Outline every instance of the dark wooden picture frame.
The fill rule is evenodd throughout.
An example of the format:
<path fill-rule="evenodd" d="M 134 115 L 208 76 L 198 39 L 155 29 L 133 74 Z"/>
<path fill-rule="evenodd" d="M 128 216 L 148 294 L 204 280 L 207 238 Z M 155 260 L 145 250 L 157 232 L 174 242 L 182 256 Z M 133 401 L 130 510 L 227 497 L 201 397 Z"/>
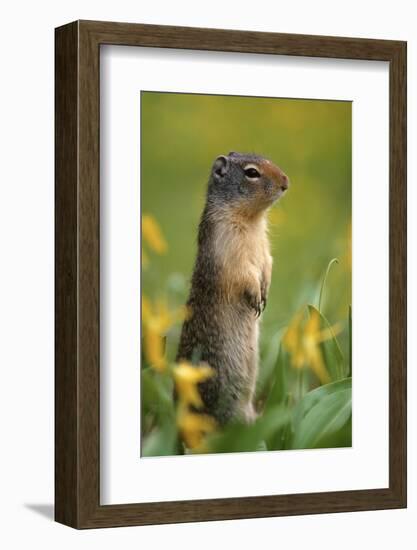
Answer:
<path fill-rule="evenodd" d="M 55 439 L 55 517 L 58 522 L 77 528 L 90 528 L 275 516 L 399 508 L 406 507 L 406 42 L 394 41 L 267 33 L 86 21 L 77 21 L 56 29 L 56 97 L 56 230 Z M 99 312 L 99 203 L 100 197 L 99 160 L 99 66 L 100 46 L 106 44 L 315 57 L 387 61 L 389 65 L 390 98 L 389 239 L 389 488 L 318 493 L 116 505 L 100 505 L 99 490 L 100 401 Z"/>

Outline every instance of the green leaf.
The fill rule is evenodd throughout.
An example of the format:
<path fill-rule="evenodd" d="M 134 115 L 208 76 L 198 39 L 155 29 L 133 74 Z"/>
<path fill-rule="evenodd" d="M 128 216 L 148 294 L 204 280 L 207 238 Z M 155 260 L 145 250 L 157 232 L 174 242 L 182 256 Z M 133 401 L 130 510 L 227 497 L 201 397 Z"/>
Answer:
<path fill-rule="evenodd" d="M 258 445 L 256 449 L 256 451 L 268 451 L 268 448 L 266 443 L 263 439 Z"/>
<path fill-rule="evenodd" d="M 149 435 L 144 438 L 142 448 L 142 457 L 157 456 L 170 456 L 178 454 L 178 438 L 175 423 L 167 422 L 160 428 L 154 429 Z"/>
<path fill-rule="evenodd" d="M 157 373 L 150 367 L 141 371 L 141 391 L 142 415 L 151 412 L 155 414 L 163 421 L 168 417 L 173 418 L 175 415 L 175 408 L 173 400 L 173 385 L 171 377 L 167 374 Z"/>
<path fill-rule="evenodd" d="M 335 336 L 321 343 L 320 345 L 325 365 L 332 381 L 340 380 L 345 377 L 345 361 L 339 344 Z M 310 314 L 313 310 L 319 315 L 320 321 L 320 326 L 321 330 L 331 330 L 331 326 L 327 319 L 312 305 L 309 305 L 308 307 Z"/>
<path fill-rule="evenodd" d="M 284 423 L 276 430 L 267 437 L 266 442 L 268 450 L 282 450 L 291 448 L 291 443 L 293 435 L 292 416 L 293 418 L 293 399 L 292 394 L 288 393 L 285 400 L 285 409 L 288 414 L 288 420 Z"/>
<path fill-rule="evenodd" d="M 318 305 L 318 309 L 321 313 L 322 309 L 322 303 L 323 295 L 328 275 L 333 265 L 337 263 L 338 264 L 339 262 L 337 258 L 333 258 L 328 264 L 321 286 L 319 296 Z"/>
<path fill-rule="evenodd" d="M 289 396 L 288 392 L 289 384 L 288 380 L 290 368 L 290 363 L 289 354 L 283 348 L 280 344 L 273 374 L 271 387 L 265 403 L 264 415 L 278 406 L 283 407 L 287 414 L 287 421 L 281 424 L 281 426 L 269 434 L 265 439 L 268 450 L 280 450 L 286 447 L 286 442 L 291 432 L 291 418 L 289 412 Z"/>
<path fill-rule="evenodd" d="M 265 440 L 278 430 L 283 426 L 288 423 L 290 416 L 284 407 L 279 406 L 272 409 L 267 413 L 265 413 L 250 425 L 239 423 L 232 424 L 226 427 L 221 431 L 209 437 L 207 442 L 211 452 L 223 453 L 228 452 L 245 452 L 261 450 L 266 448 Z"/>
<path fill-rule="evenodd" d="M 351 445 L 351 428 L 352 400 L 351 379 L 347 379 L 325 385 L 310 392 L 304 397 L 297 407 L 294 419 L 294 438 L 291 447 L 298 449 L 349 446 Z"/>
<path fill-rule="evenodd" d="M 318 387 L 306 394 L 296 407 L 295 423 L 298 424 L 306 415 L 311 409 L 314 406 L 318 403 L 325 397 L 331 394 L 346 390 L 351 390 L 352 384 L 352 378 L 347 378 L 345 379 L 334 382 Z"/>
<path fill-rule="evenodd" d="M 259 373 L 258 375 L 256 389 L 256 396 L 261 397 L 273 383 L 275 375 L 275 368 L 280 348 L 280 341 L 282 336 L 283 330 L 280 330 L 271 337 L 269 343 L 266 348 L 261 357 Z"/>
<path fill-rule="evenodd" d="M 278 356 L 276 360 L 273 376 L 273 380 L 270 391 L 265 404 L 265 412 L 278 405 L 282 405 L 284 403 L 287 396 L 287 374 L 290 367 L 289 362 L 289 357 L 287 353 L 281 345 L 279 349 Z"/>

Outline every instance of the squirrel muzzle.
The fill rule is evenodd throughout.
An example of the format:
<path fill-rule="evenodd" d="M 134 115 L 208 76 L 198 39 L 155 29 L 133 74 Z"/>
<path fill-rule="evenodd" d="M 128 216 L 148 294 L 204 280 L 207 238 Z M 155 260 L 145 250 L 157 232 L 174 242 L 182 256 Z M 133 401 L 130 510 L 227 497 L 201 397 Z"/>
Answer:
<path fill-rule="evenodd" d="M 288 176 L 277 166 L 268 160 L 264 160 L 262 164 L 263 171 L 265 175 L 271 179 L 277 185 L 278 189 L 283 192 L 287 190 L 290 184 Z"/>

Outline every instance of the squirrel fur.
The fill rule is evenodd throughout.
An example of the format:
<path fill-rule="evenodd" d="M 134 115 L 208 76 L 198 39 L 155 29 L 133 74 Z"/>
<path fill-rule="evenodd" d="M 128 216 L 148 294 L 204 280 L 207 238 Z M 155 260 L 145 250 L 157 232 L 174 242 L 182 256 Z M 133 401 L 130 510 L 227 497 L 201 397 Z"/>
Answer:
<path fill-rule="evenodd" d="M 187 306 L 189 314 L 183 325 L 176 361 L 183 360 L 208 364 L 214 371 L 214 376 L 199 384 L 199 390 L 204 406 L 204 412 L 213 416 L 221 426 L 234 419 L 249 423 L 257 417 L 253 403 L 258 367 L 258 344 L 259 318 L 266 305 L 271 278 L 272 260 L 267 232 L 266 210 L 288 189 L 289 181 L 284 172 L 270 161 L 258 155 L 232 152 L 225 156 L 219 156 L 214 162 L 209 179 L 206 201 L 199 226 L 198 239 L 198 249 Z"/>

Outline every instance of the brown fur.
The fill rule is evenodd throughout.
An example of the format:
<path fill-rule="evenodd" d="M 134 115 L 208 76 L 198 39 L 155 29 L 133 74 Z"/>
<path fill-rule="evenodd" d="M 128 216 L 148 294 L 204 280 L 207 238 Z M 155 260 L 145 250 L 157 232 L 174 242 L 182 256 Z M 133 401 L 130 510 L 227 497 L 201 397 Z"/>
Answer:
<path fill-rule="evenodd" d="M 256 415 L 253 403 L 258 369 L 258 350 L 259 316 L 265 306 L 271 280 L 272 260 L 267 233 L 266 210 L 282 193 L 288 186 L 288 179 L 279 168 L 261 157 L 232 153 L 227 157 L 218 157 L 222 160 L 216 166 L 226 164 L 224 175 L 213 174 L 209 186 L 207 201 L 200 223 L 198 245 L 198 253 L 193 275 L 188 305 L 191 315 L 184 323 L 176 360 L 204 361 L 215 370 L 215 376 L 199 386 L 206 412 L 214 416 L 221 425 L 234 418 L 251 423 Z M 261 175 L 253 179 L 244 175 L 248 166 L 255 166 Z"/>
<path fill-rule="evenodd" d="M 266 290 L 269 288 L 272 265 L 272 260 L 267 233 L 267 220 L 264 212 L 250 218 L 245 211 L 231 212 L 219 212 L 215 227 L 213 249 L 216 260 L 222 269 L 221 283 L 224 290 L 224 297 L 227 302 L 232 303 L 238 301 L 245 291 L 249 291 L 251 295 L 257 296 L 261 301 L 261 289 L 263 279 Z"/>

